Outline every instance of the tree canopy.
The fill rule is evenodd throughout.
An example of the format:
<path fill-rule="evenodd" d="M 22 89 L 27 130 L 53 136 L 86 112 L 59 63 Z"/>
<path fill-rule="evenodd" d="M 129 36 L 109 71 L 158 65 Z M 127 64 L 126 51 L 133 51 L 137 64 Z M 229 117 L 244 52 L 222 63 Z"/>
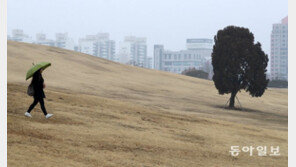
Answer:
<path fill-rule="evenodd" d="M 219 30 L 214 38 L 215 44 L 213 47 L 212 57 L 213 73 L 214 71 L 213 79 L 215 86 L 218 90 L 219 94 L 226 94 L 231 93 L 229 107 L 234 107 L 235 97 L 238 91 L 243 89 L 249 93 L 252 97 L 258 97 L 262 96 L 266 88 L 269 81 L 266 76 L 266 69 L 268 61 L 268 56 L 262 51 L 260 42 L 254 43 L 254 35 L 246 28 L 233 26 L 229 26 L 221 30 Z"/>

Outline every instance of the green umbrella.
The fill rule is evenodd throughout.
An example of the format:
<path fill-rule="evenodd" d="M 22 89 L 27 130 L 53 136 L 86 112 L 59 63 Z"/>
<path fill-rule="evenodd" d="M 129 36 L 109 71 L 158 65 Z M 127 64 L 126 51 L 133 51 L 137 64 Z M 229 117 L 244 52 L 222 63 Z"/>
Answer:
<path fill-rule="evenodd" d="M 39 63 L 35 65 L 33 63 L 33 67 L 30 68 L 27 72 L 26 76 L 26 80 L 27 80 L 32 77 L 34 73 L 40 69 L 44 69 L 43 70 L 50 66 L 52 64 L 48 62 L 42 62 L 40 63 Z"/>

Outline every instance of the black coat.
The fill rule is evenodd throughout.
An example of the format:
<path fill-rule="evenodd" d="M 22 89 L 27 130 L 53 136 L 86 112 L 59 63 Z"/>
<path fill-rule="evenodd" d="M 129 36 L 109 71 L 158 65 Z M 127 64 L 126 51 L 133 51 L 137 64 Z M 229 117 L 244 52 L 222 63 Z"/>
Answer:
<path fill-rule="evenodd" d="M 33 85 L 34 93 L 34 98 L 46 98 L 45 94 L 44 93 L 43 88 L 44 80 L 40 72 L 38 71 L 33 75 L 33 79 L 31 84 Z"/>

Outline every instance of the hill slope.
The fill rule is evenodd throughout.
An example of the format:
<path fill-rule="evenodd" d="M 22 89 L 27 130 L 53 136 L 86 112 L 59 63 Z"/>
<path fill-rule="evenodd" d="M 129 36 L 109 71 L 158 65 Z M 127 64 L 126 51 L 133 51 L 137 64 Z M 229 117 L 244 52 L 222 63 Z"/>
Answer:
<path fill-rule="evenodd" d="M 287 166 L 287 89 L 268 89 L 262 98 L 252 98 L 246 93 L 241 92 L 238 96 L 244 108 L 244 111 L 234 111 L 224 110 L 223 107 L 229 97 L 218 95 L 212 81 L 198 79 L 175 74 L 123 65 L 80 53 L 51 47 L 13 42 L 9 41 L 8 46 L 8 163 L 13 166 L 21 166 L 25 163 L 29 166 L 89 166 L 198 166 L 229 166 L 233 165 L 250 166 L 266 165 Z M 45 91 L 47 98 L 45 102 L 48 111 L 55 114 L 54 118 L 50 120 L 44 120 L 40 112 L 33 112 L 33 119 L 26 119 L 23 115 L 32 100 L 24 94 L 29 81 L 25 82 L 25 74 L 32 62 L 49 61 L 53 65 L 43 73 L 47 87 Z M 235 158 L 228 155 L 231 145 L 280 146 L 282 155 L 278 157 L 268 157 L 248 156 L 246 152 Z M 39 106 L 35 110 L 40 111 Z"/>

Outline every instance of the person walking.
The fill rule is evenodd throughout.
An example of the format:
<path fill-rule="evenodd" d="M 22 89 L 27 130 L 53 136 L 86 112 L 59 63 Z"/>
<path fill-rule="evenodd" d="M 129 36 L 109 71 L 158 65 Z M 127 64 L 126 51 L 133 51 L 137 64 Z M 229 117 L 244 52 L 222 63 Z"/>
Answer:
<path fill-rule="evenodd" d="M 30 85 L 31 86 L 33 87 L 33 96 L 34 100 L 32 104 L 30 106 L 25 114 L 25 116 L 29 117 L 33 117 L 32 116 L 30 113 L 32 110 L 37 104 L 39 101 L 42 110 L 44 114 L 46 119 L 47 119 L 53 116 L 53 114 L 48 114 L 45 107 L 44 102 L 44 98 L 46 98 L 46 97 L 43 90 L 45 87 L 44 80 L 42 76 L 42 73 L 43 69 L 41 68 L 33 74 L 33 78 Z"/>

